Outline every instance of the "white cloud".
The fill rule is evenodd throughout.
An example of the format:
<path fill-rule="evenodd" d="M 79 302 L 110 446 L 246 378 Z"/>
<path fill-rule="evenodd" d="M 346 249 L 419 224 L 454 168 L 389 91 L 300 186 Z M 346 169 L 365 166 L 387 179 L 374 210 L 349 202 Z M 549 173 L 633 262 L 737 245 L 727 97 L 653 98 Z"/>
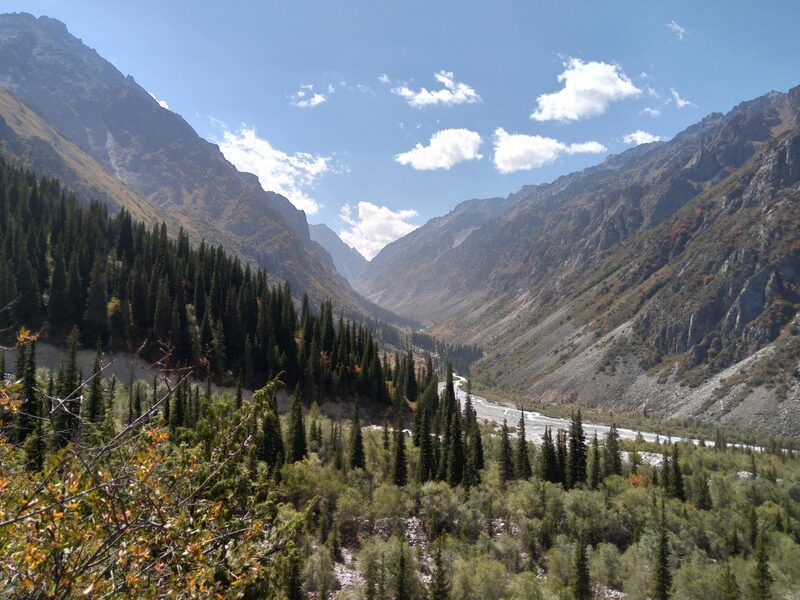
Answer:
<path fill-rule="evenodd" d="M 631 145 L 637 145 L 660 141 L 661 137 L 642 130 L 637 130 L 623 136 L 624 143 Z"/>
<path fill-rule="evenodd" d="M 691 106 L 695 106 L 694 103 L 687 99 L 681 97 L 678 92 L 675 88 L 671 88 L 672 97 L 677 107 L 680 109 Z"/>
<path fill-rule="evenodd" d="M 465 83 L 456 81 L 452 72 L 442 70 L 434 75 L 435 79 L 445 87 L 437 90 L 430 90 L 423 88 L 415 91 L 406 86 L 400 86 L 392 89 L 393 93 L 406 99 L 409 105 L 418 108 L 435 104 L 452 105 L 476 103 L 482 101 L 477 91 Z"/>
<path fill-rule="evenodd" d="M 383 73 L 377 78 L 380 83 L 387 84 L 391 82 L 391 80 L 387 74 Z"/>
<path fill-rule="evenodd" d="M 641 92 L 617 65 L 600 62 L 586 62 L 572 57 L 563 64 L 567 69 L 558 76 L 558 81 L 563 83 L 563 88 L 559 91 L 538 96 L 537 101 L 537 109 L 531 114 L 531 118 L 537 121 L 557 120 L 562 121 L 574 121 L 604 113 L 611 103 L 630 97 L 639 96 Z"/>
<path fill-rule="evenodd" d="M 350 204 L 345 204 L 340 210 L 339 219 L 349 227 L 339 233 L 341 239 L 347 244 L 355 248 L 370 261 L 385 245 L 415 230 L 419 226 L 407 221 L 418 216 L 417 211 L 410 209 L 403 209 L 394 211 L 385 206 L 378 206 L 369 202 L 358 202 L 358 216 L 354 218 Z"/>
<path fill-rule="evenodd" d="M 657 108 L 647 107 L 642 110 L 643 113 L 655 118 L 661 115 L 661 110 Z"/>
<path fill-rule="evenodd" d="M 447 129 L 436 132 L 432 135 L 427 146 L 418 143 L 413 149 L 395 156 L 395 161 L 404 165 L 409 165 L 415 169 L 420 170 L 448 169 L 461 162 L 468 160 L 479 160 L 483 156 L 477 152 L 482 142 L 479 133 L 466 129 Z"/>
<path fill-rule="evenodd" d="M 304 108 L 313 108 L 327 101 L 327 97 L 324 95 L 313 91 L 315 86 L 312 84 L 302 84 L 297 92 L 290 97 L 291 104 L 297 107 Z M 328 89 L 328 93 L 333 93 L 333 88 L 329 84 Z"/>
<path fill-rule="evenodd" d="M 313 187 L 319 177 L 332 170 L 330 157 L 301 152 L 290 154 L 274 148 L 267 140 L 258 136 L 255 129 L 244 127 L 237 132 L 224 131 L 219 147 L 226 159 L 236 166 L 238 170 L 256 175 L 263 189 L 276 192 L 285 196 L 298 208 L 309 214 L 316 214 L 321 205 L 309 195 L 309 189 Z"/>
<path fill-rule="evenodd" d="M 677 36 L 679 40 L 683 40 L 687 32 L 685 28 L 680 25 L 674 20 L 671 20 L 664 25 L 673 32 Z"/>
<path fill-rule="evenodd" d="M 167 102 L 168 101 L 158 99 L 153 93 L 148 91 L 148 94 L 163 108 L 167 110 L 170 110 L 169 106 Z"/>
<path fill-rule="evenodd" d="M 589 153 L 603 153 L 608 150 L 600 142 L 593 141 L 571 144 L 565 144 L 555 139 L 536 135 L 510 134 L 501 127 L 495 130 L 494 147 L 494 162 L 498 172 L 506 174 L 521 170 L 527 170 L 540 167 L 554 161 L 560 156 L 566 154 Z"/>

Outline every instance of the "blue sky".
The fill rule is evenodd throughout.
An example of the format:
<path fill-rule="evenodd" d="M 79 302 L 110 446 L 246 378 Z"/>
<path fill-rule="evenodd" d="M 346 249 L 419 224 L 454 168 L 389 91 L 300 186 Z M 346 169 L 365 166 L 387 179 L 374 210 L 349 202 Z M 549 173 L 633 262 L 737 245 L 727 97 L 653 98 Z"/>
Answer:
<path fill-rule="evenodd" d="M 504 196 L 526 184 L 542 182 L 591 165 L 653 136 L 667 139 L 712 111 L 726 111 L 740 101 L 800 84 L 799 1 L 608 1 L 377 2 L 373 1 L 211 2 L 105 2 L 24 0 L 0 2 L 3 11 L 21 10 L 62 19 L 72 32 L 182 116 L 206 139 L 218 142 L 235 165 L 258 174 L 266 187 L 283 192 L 308 213 L 309 222 L 325 222 L 369 257 L 385 243 L 468 198 Z"/>

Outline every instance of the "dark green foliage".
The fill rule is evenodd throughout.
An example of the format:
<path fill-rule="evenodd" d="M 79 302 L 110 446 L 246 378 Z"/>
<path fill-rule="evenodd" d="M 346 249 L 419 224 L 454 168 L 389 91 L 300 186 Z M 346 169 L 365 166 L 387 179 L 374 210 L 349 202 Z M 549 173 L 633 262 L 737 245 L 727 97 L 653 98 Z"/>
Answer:
<path fill-rule="evenodd" d="M 769 567 L 769 560 L 764 532 L 763 530 L 758 533 L 755 551 L 755 557 L 756 563 L 753 568 L 748 585 L 748 600 L 770 600 L 773 596 L 772 588 L 774 580 Z"/>
<path fill-rule="evenodd" d="M 558 463 L 555 445 L 553 441 L 551 429 L 546 427 L 543 437 L 542 448 L 539 454 L 539 469 L 540 477 L 545 480 L 554 483 L 559 483 Z"/>
<path fill-rule="evenodd" d="M 355 407 L 351 426 L 350 439 L 350 446 L 349 463 L 351 468 L 355 469 L 359 468 L 361 469 L 365 468 L 365 455 L 362 435 L 357 406 Z"/>
<path fill-rule="evenodd" d="M 433 440 L 431 434 L 429 417 L 427 413 L 423 413 L 421 422 L 420 439 L 419 445 L 420 449 L 420 456 L 417 477 L 418 483 L 423 483 L 434 477 L 436 470 L 436 462 L 434 454 Z"/>
<path fill-rule="evenodd" d="M 90 383 L 84 412 L 85 420 L 94 425 L 98 425 L 103 421 L 105 405 L 104 394 L 101 377 L 101 354 L 99 349 L 94 360 Z"/>
<path fill-rule="evenodd" d="M 678 499 L 683 502 L 686 498 L 682 472 L 679 461 L 679 452 L 677 442 L 673 446 L 670 477 L 670 489 L 669 489 L 671 497 Z"/>
<path fill-rule="evenodd" d="M 619 445 L 619 437 L 617 431 L 616 424 L 612 424 L 604 442 L 603 455 L 603 478 L 613 475 L 622 475 L 622 460 Z"/>
<path fill-rule="evenodd" d="M 654 556 L 653 584 L 651 596 L 654 600 L 668 600 L 671 598 L 672 576 L 669 563 L 670 557 L 668 536 L 663 508 L 658 532 L 658 543 L 655 558 Z"/>
<path fill-rule="evenodd" d="M 448 440 L 449 444 L 447 451 L 447 482 L 454 487 L 460 485 L 463 479 L 465 464 L 465 460 L 464 447 L 461 426 L 461 420 L 460 411 L 456 408 L 451 415 Z"/>
<path fill-rule="evenodd" d="M 305 426 L 300 388 L 298 387 L 295 392 L 291 409 L 287 445 L 287 462 L 296 462 L 304 459 L 307 454 L 307 446 Z"/>
<path fill-rule="evenodd" d="M 433 556 L 433 570 L 431 574 L 430 593 L 431 600 L 449 600 L 450 596 L 450 589 L 449 574 L 444 564 L 442 556 L 442 543 L 441 539 L 436 543 Z"/>
<path fill-rule="evenodd" d="M 720 600 L 740 600 L 741 596 L 741 590 L 735 576 L 728 563 L 725 563 L 720 573 L 716 584 L 717 598 Z"/>
<path fill-rule="evenodd" d="M 532 471 L 525 430 L 525 426 L 524 411 L 521 410 L 517 431 L 517 447 L 515 459 L 515 474 L 518 479 L 527 480 L 532 476 Z"/>
<path fill-rule="evenodd" d="M 395 428 L 394 435 L 394 442 L 395 446 L 393 460 L 393 475 L 392 480 L 395 485 L 400 486 L 406 485 L 407 481 L 407 467 L 405 449 L 405 436 L 402 430 L 400 423 L 398 422 Z"/>
<path fill-rule="evenodd" d="M 104 345 L 108 343 L 110 330 L 107 309 L 108 299 L 104 257 L 98 254 L 91 271 L 89 287 L 87 293 L 86 309 L 81 330 L 85 345 L 90 345 L 99 342 Z"/>
<path fill-rule="evenodd" d="M 501 480 L 504 484 L 514 479 L 514 468 L 513 455 L 509 436 L 509 432 L 506 420 L 504 419 L 501 431 L 500 450 L 501 454 L 499 463 Z"/>
<path fill-rule="evenodd" d="M 575 545 L 571 578 L 571 586 L 574 600 L 590 600 L 592 597 L 592 593 L 586 545 L 579 540 Z"/>
<path fill-rule="evenodd" d="M 590 489 L 596 489 L 600 483 L 601 477 L 601 467 L 600 462 L 601 460 L 597 435 L 595 434 L 592 441 L 591 448 L 591 458 L 589 466 L 588 484 Z"/>
<path fill-rule="evenodd" d="M 573 412 L 570 425 L 569 434 L 569 456 L 568 463 L 569 467 L 566 476 L 566 482 L 568 487 L 573 487 L 585 482 L 587 477 L 587 448 L 582 423 L 581 411 L 579 408 L 577 412 Z"/>

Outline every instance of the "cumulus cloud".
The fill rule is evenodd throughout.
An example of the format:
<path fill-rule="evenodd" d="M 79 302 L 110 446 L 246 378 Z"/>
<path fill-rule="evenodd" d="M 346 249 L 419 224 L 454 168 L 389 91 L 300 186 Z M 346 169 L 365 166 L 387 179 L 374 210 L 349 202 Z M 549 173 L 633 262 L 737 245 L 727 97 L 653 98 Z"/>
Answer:
<path fill-rule="evenodd" d="M 357 250 L 370 261 L 384 246 L 416 229 L 418 225 L 408 222 L 419 215 L 414 209 L 403 209 L 395 211 L 385 206 L 380 206 L 367 202 L 359 202 L 357 207 L 358 215 L 354 216 L 350 205 L 346 204 L 340 209 L 339 218 L 348 228 L 341 231 L 339 235 L 344 242 Z"/>
<path fill-rule="evenodd" d="M 325 95 L 315 92 L 314 91 L 314 84 L 303 84 L 298 91 L 290 97 L 291 103 L 295 106 L 302 108 L 313 108 L 327 101 L 327 97 Z M 328 85 L 328 93 L 332 93 L 335 91 L 332 86 Z"/>
<path fill-rule="evenodd" d="M 678 108 L 680 109 L 691 106 L 694 106 L 694 103 L 687 99 L 681 97 L 678 92 L 675 88 L 671 88 L 671 92 L 672 98 Z"/>
<path fill-rule="evenodd" d="M 413 149 L 395 156 L 395 161 L 401 164 L 410 166 L 417 170 L 449 169 L 458 163 L 469 160 L 479 160 L 483 156 L 477 152 L 482 142 L 479 133 L 466 129 L 446 129 L 437 132 L 432 135 L 427 146 L 418 143 Z"/>
<path fill-rule="evenodd" d="M 319 177 L 332 170 L 331 158 L 304 152 L 290 154 L 274 148 L 267 140 L 258 136 L 255 129 L 244 127 L 236 132 L 225 130 L 219 146 L 223 154 L 238 170 L 256 175 L 263 189 L 276 192 L 285 196 L 298 208 L 309 214 L 316 214 L 321 205 L 309 195 L 309 191 L 314 185 Z"/>
<path fill-rule="evenodd" d="M 442 70 L 435 74 L 435 78 L 443 87 L 437 90 L 429 90 L 425 88 L 421 88 L 415 91 L 406 86 L 400 86 L 392 89 L 393 93 L 405 99 L 409 105 L 418 108 L 426 106 L 439 104 L 446 105 L 470 104 L 480 102 L 481 98 L 475 89 L 462 82 L 456 81 L 452 72 Z"/>
<path fill-rule="evenodd" d="M 536 135 L 510 134 L 501 127 L 495 130 L 494 145 L 494 164 L 499 172 L 505 174 L 521 170 L 527 170 L 540 167 L 554 161 L 560 156 L 566 154 L 591 153 L 603 153 L 608 150 L 601 143 L 594 141 L 589 141 L 581 143 L 566 144 L 555 139 Z"/>
<path fill-rule="evenodd" d="M 165 109 L 170 110 L 169 106 L 167 102 L 168 101 L 158 99 L 153 93 L 148 91 L 148 93 L 161 107 Z"/>
<path fill-rule="evenodd" d="M 661 137 L 642 130 L 637 130 L 623 136 L 624 143 L 631 145 L 637 145 L 660 141 Z"/>
<path fill-rule="evenodd" d="M 574 121 L 603 114 L 611 103 L 640 95 L 641 91 L 624 73 L 618 65 L 592 61 L 587 62 L 572 57 L 564 63 L 566 69 L 558 77 L 558 81 L 564 84 L 560 91 L 537 96 L 537 109 L 531 114 L 531 118 L 537 121 Z"/>
<path fill-rule="evenodd" d="M 671 20 L 664 25 L 673 32 L 677 36 L 679 40 L 683 40 L 687 32 L 685 28 L 680 25 L 674 20 Z"/>

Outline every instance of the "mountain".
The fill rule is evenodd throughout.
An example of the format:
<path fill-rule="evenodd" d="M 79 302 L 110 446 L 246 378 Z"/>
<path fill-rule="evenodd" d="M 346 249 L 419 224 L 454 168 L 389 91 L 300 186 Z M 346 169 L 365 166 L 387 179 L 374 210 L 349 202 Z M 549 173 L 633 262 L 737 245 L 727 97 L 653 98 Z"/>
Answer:
<path fill-rule="evenodd" d="M 319 243 L 331 256 L 336 270 L 350 282 L 354 283 L 368 262 L 358 251 L 343 242 L 339 236 L 325 224 L 310 224 L 309 229 L 311 239 Z"/>
<path fill-rule="evenodd" d="M 7 154 L 41 173 L 54 173 L 79 192 L 105 200 L 111 205 L 128 207 L 131 192 L 151 205 L 136 216 L 178 222 L 196 240 L 204 238 L 223 245 L 262 266 L 275 278 L 287 278 L 296 289 L 307 290 L 316 301 L 330 295 L 343 306 L 359 309 L 365 305 L 335 269 L 329 255 L 310 238 L 305 215 L 281 195 L 264 191 L 255 176 L 238 172 L 224 157 L 217 146 L 199 137 L 179 115 L 161 107 L 131 76 L 124 76 L 114 66 L 69 33 L 65 25 L 54 19 L 23 14 L 0 14 L 0 86 L 18 102 L 3 97 L 2 115 L 6 133 L 19 114 L 30 116 L 29 134 L 21 134 L 17 126 L 13 141 L 5 141 L 4 146 L 16 145 Z"/>
<path fill-rule="evenodd" d="M 714 113 L 669 141 L 638 146 L 586 170 L 559 178 L 550 184 L 526 187 L 498 204 L 490 215 L 484 206 L 492 201 L 471 201 L 387 247 L 364 269 L 356 288 L 389 309 L 412 314 L 432 325 L 431 332 L 483 345 L 487 351 L 474 374 L 484 384 L 506 387 L 519 395 L 553 401 L 570 401 L 755 427 L 777 433 L 800 434 L 796 411 L 800 409 L 798 289 L 800 285 L 800 87 L 785 93 L 774 92 L 736 107 L 726 115 Z M 465 216 L 476 213 L 473 230 Z"/>

